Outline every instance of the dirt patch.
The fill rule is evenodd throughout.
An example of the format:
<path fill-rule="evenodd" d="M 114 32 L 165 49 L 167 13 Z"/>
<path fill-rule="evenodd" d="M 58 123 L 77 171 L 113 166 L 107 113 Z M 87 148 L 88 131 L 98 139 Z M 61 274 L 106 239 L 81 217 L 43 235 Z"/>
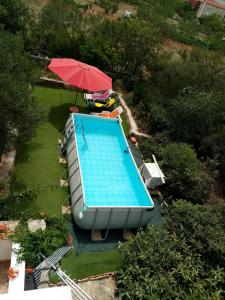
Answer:
<path fill-rule="evenodd" d="M 85 15 L 101 15 L 107 18 L 116 20 L 122 17 L 126 11 L 128 11 L 135 15 L 137 14 L 137 8 L 135 5 L 131 5 L 123 2 L 119 3 L 117 12 L 113 14 L 111 13 L 107 14 L 105 13 L 105 9 L 98 5 L 95 0 L 80 0 L 76 2 L 82 5 L 90 5 L 90 7 L 82 12 Z"/>
<path fill-rule="evenodd" d="M 49 1 L 50 0 L 27 0 L 27 3 L 31 9 L 35 11 L 36 13 L 40 13 L 40 12 L 43 8 Z"/>
<path fill-rule="evenodd" d="M 185 44 L 180 43 L 176 41 L 170 39 L 166 39 L 164 43 L 164 46 L 165 50 L 176 51 L 182 50 L 190 52 L 191 50 L 192 52 L 193 47 Z"/>
<path fill-rule="evenodd" d="M 123 16 L 124 15 L 125 11 L 129 11 L 130 12 L 134 15 L 138 14 L 137 13 L 137 7 L 133 5 L 128 4 L 121 2 L 123 3 L 119 3 L 118 9 L 116 13 L 115 12 L 115 17 L 119 18 Z"/>

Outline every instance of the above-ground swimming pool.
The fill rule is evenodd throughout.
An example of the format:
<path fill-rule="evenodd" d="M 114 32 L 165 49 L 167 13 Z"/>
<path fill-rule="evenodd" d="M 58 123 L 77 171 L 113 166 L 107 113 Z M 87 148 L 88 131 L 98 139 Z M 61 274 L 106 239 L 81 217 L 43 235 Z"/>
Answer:
<path fill-rule="evenodd" d="M 66 127 L 66 134 L 68 141 L 67 153 L 68 169 L 70 187 L 72 210 L 75 222 L 81 227 L 85 229 L 135 228 L 146 225 L 151 215 L 150 211 L 155 206 L 146 188 L 132 156 L 119 119 L 111 119 L 75 113 L 70 115 Z"/>

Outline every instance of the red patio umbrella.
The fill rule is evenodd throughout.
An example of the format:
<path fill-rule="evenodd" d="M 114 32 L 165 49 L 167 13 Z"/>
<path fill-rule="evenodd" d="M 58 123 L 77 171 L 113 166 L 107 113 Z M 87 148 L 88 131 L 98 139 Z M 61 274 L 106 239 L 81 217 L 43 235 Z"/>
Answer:
<path fill-rule="evenodd" d="M 73 59 L 59 58 L 53 58 L 49 64 L 48 69 L 49 69 L 61 78 L 64 82 L 81 89 L 94 92 L 103 90 L 112 89 L 112 79 L 100 70 L 95 67 Z"/>

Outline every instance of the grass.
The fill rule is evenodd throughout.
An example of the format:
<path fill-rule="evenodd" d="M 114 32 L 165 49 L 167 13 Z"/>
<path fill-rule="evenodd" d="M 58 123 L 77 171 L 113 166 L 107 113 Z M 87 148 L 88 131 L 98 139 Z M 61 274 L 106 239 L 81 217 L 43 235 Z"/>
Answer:
<path fill-rule="evenodd" d="M 68 114 L 68 107 L 74 105 L 75 95 L 73 91 L 40 87 L 35 87 L 33 93 L 37 99 L 39 104 L 43 107 L 46 113 L 46 120 L 37 128 L 35 136 L 27 143 L 18 149 L 15 167 L 15 171 L 13 176 L 12 187 L 12 191 L 19 191 L 40 186 L 44 189 L 39 194 L 36 200 L 29 205 L 27 203 L 18 207 L 19 210 L 30 209 L 47 213 L 54 215 L 60 215 L 62 202 L 66 198 L 68 194 L 67 190 L 64 190 L 59 187 L 59 179 L 65 171 L 65 168 L 59 165 L 57 150 L 57 140 L 65 124 Z M 89 112 L 82 98 L 81 95 L 78 95 L 77 106 L 80 108 L 81 112 Z"/>
<path fill-rule="evenodd" d="M 112 272 L 116 271 L 119 267 L 121 263 L 121 256 L 119 251 L 115 250 L 111 251 L 92 253 L 87 253 L 77 256 L 76 257 L 72 251 L 66 256 L 61 260 L 61 267 L 71 278 L 76 279 L 84 278 L 90 276 L 100 274 L 107 272 Z M 57 276 L 51 277 L 51 282 L 57 282 L 58 280 Z"/>

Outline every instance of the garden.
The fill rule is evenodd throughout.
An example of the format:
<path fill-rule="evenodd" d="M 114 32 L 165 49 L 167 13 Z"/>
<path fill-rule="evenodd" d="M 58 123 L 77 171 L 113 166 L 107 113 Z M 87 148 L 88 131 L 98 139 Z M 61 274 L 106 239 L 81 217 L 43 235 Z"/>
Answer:
<path fill-rule="evenodd" d="M 66 169 L 59 164 L 57 140 L 65 125 L 68 114 L 68 107 L 75 104 L 75 91 L 53 88 L 48 88 L 40 86 L 36 86 L 33 91 L 38 103 L 42 106 L 44 113 L 44 119 L 37 128 L 36 132 L 32 139 L 20 148 L 18 150 L 12 184 L 12 195 L 25 194 L 17 200 L 10 204 L 11 215 L 15 211 L 14 217 L 19 216 L 23 218 L 38 216 L 42 218 L 58 217 L 60 221 L 62 213 L 62 205 L 68 197 L 68 190 L 60 188 L 59 180 Z M 78 256 L 74 252 L 70 252 L 69 255 L 62 259 L 62 268 L 75 278 L 79 278 L 83 277 L 116 270 L 120 261 L 120 256 L 117 250 L 94 253 L 84 253 Z M 46 241 L 48 230 L 45 231 L 43 237 L 40 236 L 41 232 L 36 235 L 28 232 L 25 225 L 19 227 L 15 236 L 15 240 L 25 246 L 23 254 L 21 258 L 25 259 L 30 266 L 36 261 L 38 254 L 35 249 L 37 247 L 27 249 L 27 246 L 31 247 L 37 243 L 43 245 L 43 249 L 38 248 L 38 251 L 46 255 L 50 255 L 53 251 L 65 244 L 69 226 L 65 218 L 67 227 L 66 231 L 60 226 L 60 232 L 51 231 L 49 234 L 50 243 Z M 89 109 L 83 99 L 83 94 L 79 94 L 76 105 L 82 113 L 89 113 Z M 58 240 L 54 246 L 53 242 L 57 237 L 64 236 L 64 240 Z M 128 128 L 125 118 L 123 123 Z M 48 246 L 52 243 L 52 247 Z"/>
<path fill-rule="evenodd" d="M 224 300 L 225 275 L 224 271 L 225 251 L 224 197 L 225 164 L 224 155 L 225 150 L 224 51 L 224 24 L 215 16 L 196 20 L 194 10 L 184 1 L 175 0 L 163 1 L 143 1 L 129 0 L 128 2 L 137 6 L 137 17 L 112 19 L 108 17 L 82 14 L 82 8 L 72 0 L 47 1 L 47 5 L 40 11 L 37 19 L 23 2 L 19 0 L 0 1 L 0 81 L 4 83 L 0 91 L 0 154 L 16 148 L 17 155 L 10 193 L 0 197 L 0 219 L 20 219 L 17 234 L 12 238 L 22 245 L 21 256 L 33 267 L 38 250 L 48 255 L 57 248 L 68 243 L 69 223 L 62 215 L 62 206 L 69 192 L 59 188 L 59 179 L 66 170 L 58 163 L 57 140 L 64 126 L 68 113 L 68 106 L 73 105 L 75 100 L 74 91 L 38 86 L 40 76 L 46 74 L 40 58 L 38 63 L 30 56 L 71 57 L 96 66 L 108 73 L 126 96 L 127 103 L 140 128 L 151 136 L 147 139 L 138 139 L 139 147 L 146 161 L 151 161 L 151 155 L 155 154 L 166 177 L 166 183 L 161 190 L 164 197 L 163 208 L 165 224 L 139 231 L 135 237 L 112 251 L 85 252 L 81 254 L 70 252 L 61 260 L 62 268 L 74 277 L 79 278 L 108 271 L 116 271 L 117 292 L 122 299 L 207 299 Z M 27 219 L 37 216 L 45 220 L 47 230 L 30 233 L 27 228 Z M 174 39 L 192 46 L 176 49 L 164 47 L 169 39 Z M 89 112 L 79 93 L 77 104 L 81 112 Z M 110 10 L 107 1 L 99 1 L 100 5 Z M 127 134 L 128 128 L 123 114 L 123 126 Z M 55 242 L 48 247 L 50 239 Z"/>

